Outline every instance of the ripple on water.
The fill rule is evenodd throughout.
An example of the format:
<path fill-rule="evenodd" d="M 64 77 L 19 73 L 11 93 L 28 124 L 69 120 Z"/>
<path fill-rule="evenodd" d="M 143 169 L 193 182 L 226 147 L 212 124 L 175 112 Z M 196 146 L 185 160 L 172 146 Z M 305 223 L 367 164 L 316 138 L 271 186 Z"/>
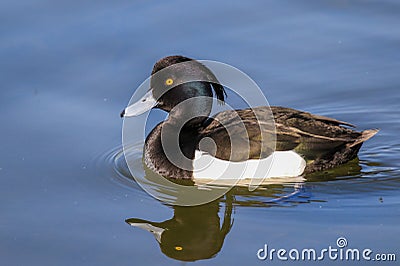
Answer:
<path fill-rule="evenodd" d="M 103 153 L 94 160 L 95 168 L 100 172 L 102 176 L 106 176 L 112 182 L 118 185 L 128 189 L 132 189 L 141 193 L 146 194 L 141 188 L 134 180 L 133 176 L 132 176 L 126 163 L 124 154 L 121 146 L 117 146 L 110 149 Z M 141 154 L 138 151 L 137 155 L 139 161 L 142 155 Z"/>

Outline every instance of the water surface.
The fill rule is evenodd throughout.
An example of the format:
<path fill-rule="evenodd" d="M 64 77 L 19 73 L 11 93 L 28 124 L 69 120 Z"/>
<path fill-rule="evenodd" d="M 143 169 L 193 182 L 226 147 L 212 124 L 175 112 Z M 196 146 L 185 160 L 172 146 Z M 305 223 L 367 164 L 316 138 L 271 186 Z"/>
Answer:
<path fill-rule="evenodd" d="M 255 253 L 266 244 L 274 248 L 324 248 L 330 245 L 335 246 L 338 237 L 345 236 L 349 247 L 391 253 L 399 251 L 400 192 L 400 140 L 398 136 L 400 129 L 400 31 L 400 4 L 396 1 L 256 1 L 251 3 L 202 1 L 197 3 L 182 1 L 155 2 L 101 1 L 80 3 L 41 1 L 3 1 L 0 10 L 0 61 L 0 121 L 1 125 L 0 184 L 1 215 L 0 226 L 0 257 L 3 265 L 180 265 L 182 260 L 195 260 L 197 265 L 248 265 L 280 263 L 276 261 L 259 261 Z M 225 62 L 242 70 L 257 82 L 272 105 L 282 105 L 330 116 L 357 125 L 359 130 L 379 127 L 381 132 L 362 147 L 358 159 L 343 167 L 307 177 L 307 181 L 268 185 L 252 193 L 244 188 L 236 188 L 225 197 L 195 210 L 167 206 L 149 196 L 131 179 L 121 164 L 121 121 L 118 115 L 128 102 L 133 91 L 148 76 L 155 61 L 165 55 L 182 54 L 191 57 Z M 169 229 L 160 245 L 152 234 L 142 229 L 129 226 L 124 220 L 132 218 Z M 325 265 L 335 265 L 342 262 L 324 261 Z"/>

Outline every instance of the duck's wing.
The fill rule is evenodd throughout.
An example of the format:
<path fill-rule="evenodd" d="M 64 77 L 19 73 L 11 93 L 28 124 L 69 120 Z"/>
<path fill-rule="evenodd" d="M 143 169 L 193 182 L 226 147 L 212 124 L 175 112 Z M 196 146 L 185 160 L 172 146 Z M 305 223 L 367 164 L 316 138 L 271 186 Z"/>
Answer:
<path fill-rule="evenodd" d="M 347 146 L 350 147 L 361 143 L 376 134 L 377 130 L 359 132 L 347 127 L 354 127 L 351 124 L 331 118 L 317 115 L 289 108 L 281 107 L 257 107 L 252 109 L 234 110 L 221 112 L 214 116 L 209 124 L 202 129 L 200 133 L 201 137 L 209 137 L 213 139 L 218 148 L 215 154 L 216 157 L 224 160 L 239 161 L 263 158 L 270 155 L 272 151 L 271 142 L 264 145 L 260 144 L 261 140 L 265 142 L 270 142 L 276 138 L 276 151 L 283 151 L 293 150 L 303 156 L 308 162 L 317 158 L 328 157 Z M 234 136 L 236 140 L 243 140 L 243 144 L 237 144 L 233 145 L 234 149 L 231 157 L 231 142 L 229 136 Z M 211 148 L 204 147 L 199 149 L 211 153 Z M 274 120 L 271 124 L 271 115 L 273 115 Z M 240 126 L 242 122 L 244 126 Z M 250 142 L 246 142 L 248 138 Z"/>
<path fill-rule="evenodd" d="M 277 142 L 276 150 L 286 150 L 288 147 L 288 142 L 297 144 L 293 149 L 300 154 L 307 160 L 312 160 L 333 154 L 345 147 L 354 145 L 354 143 L 360 143 L 366 140 L 363 136 L 363 132 L 359 132 L 345 126 L 354 127 L 352 124 L 324 116 L 314 115 L 310 113 L 283 107 L 271 107 L 275 119 Z"/>
<path fill-rule="evenodd" d="M 251 108 L 240 110 L 232 110 L 220 112 L 210 119 L 209 123 L 200 131 L 200 138 L 209 137 L 215 142 L 215 146 L 200 145 L 198 149 L 209 153 L 222 160 L 237 161 L 243 161 L 251 159 L 267 158 L 274 150 L 274 145 L 275 133 L 272 112 L 266 108 Z M 216 151 L 213 147 L 217 147 Z"/>
<path fill-rule="evenodd" d="M 291 120 L 291 123 L 296 122 L 303 122 L 304 120 L 321 122 L 327 124 L 339 126 L 340 125 L 345 125 L 351 127 L 356 127 L 354 125 L 347 122 L 342 121 L 332 118 L 324 116 L 312 114 L 311 113 L 298 110 L 290 108 L 277 106 L 272 106 L 270 108 L 274 115 L 274 118 L 276 122 L 280 122 L 288 120 Z"/>

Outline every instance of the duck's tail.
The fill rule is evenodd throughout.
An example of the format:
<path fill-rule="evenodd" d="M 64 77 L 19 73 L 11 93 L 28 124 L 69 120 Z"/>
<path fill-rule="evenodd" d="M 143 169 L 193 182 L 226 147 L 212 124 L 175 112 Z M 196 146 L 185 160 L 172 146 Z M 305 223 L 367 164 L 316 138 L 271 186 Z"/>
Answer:
<path fill-rule="evenodd" d="M 365 130 L 360 133 L 362 133 L 360 137 L 355 140 L 355 142 L 351 143 L 349 146 L 350 148 L 358 145 L 366 141 L 371 138 L 380 131 L 378 130 L 380 129 L 368 129 L 370 130 Z"/>

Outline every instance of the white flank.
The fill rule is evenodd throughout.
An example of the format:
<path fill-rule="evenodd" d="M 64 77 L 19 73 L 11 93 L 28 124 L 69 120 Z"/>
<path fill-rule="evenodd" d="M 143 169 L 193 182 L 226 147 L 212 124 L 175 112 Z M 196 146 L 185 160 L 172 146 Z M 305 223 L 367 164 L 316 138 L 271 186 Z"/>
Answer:
<path fill-rule="evenodd" d="M 294 151 L 276 151 L 268 157 L 260 160 L 257 159 L 240 162 L 232 162 L 216 158 L 207 153 L 195 150 L 195 158 L 193 162 L 193 176 L 195 181 L 209 180 L 228 181 L 256 178 L 283 178 L 298 177 L 303 173 L 306 166 L 306 163 L 304 159 Z"/>

